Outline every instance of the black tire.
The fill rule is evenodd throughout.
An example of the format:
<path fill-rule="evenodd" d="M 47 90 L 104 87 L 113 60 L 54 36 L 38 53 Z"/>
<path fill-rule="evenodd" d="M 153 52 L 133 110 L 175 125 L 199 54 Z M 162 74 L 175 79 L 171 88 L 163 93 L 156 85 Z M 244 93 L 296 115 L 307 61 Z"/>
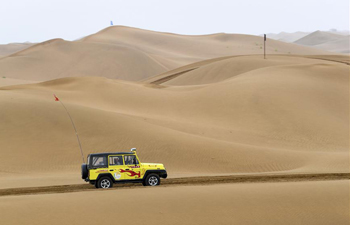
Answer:
<path fill-rule="evenodd" d="M 101 177 L 97 182 L 97 188 L 101 188 L 106 189 L 111 188 L 113 187 L 113 183 L 111 179 L 108 177 Z"/>
<path fill-rule="evenodd" d="M 82 179 L 84 179 L 85 180 L 88 176 L 88 169 L 86 164 L 82 164 L 81 167 L 81 171 Z"/>
<path fill-rule="evenodd" d="M 144 186 L 155 186 L 160 185 L 160 179 L 159 175 L 155 174 L 151 174 L 147 176 L 143 183 Z"/>

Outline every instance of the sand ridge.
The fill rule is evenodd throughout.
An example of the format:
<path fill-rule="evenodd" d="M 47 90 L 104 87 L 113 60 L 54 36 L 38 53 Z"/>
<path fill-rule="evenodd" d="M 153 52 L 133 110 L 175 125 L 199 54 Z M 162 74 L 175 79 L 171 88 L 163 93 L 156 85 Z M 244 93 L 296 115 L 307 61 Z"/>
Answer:
<path fill-rule="evenodd" d="M 221 34 L 191 36 L 171 34 L 120 26 L 113 26 L 77 41 L 67 41 L 57 38 L 34 45 L 29 48 L 0 59 L 0 70 L 5 77 L 25 80 L 44 81 L 66 77 L 96 76 L 133 81 L 139 81 L 181 66 L 200 61 L 219 57 L 246 54 L 262 54 L 263 39 L 257 36 L 238 34 Z M 301 55 L 330 54 L 325 51 L 269 39 L 267 49 L 267 54 L 296 54 Z"/>

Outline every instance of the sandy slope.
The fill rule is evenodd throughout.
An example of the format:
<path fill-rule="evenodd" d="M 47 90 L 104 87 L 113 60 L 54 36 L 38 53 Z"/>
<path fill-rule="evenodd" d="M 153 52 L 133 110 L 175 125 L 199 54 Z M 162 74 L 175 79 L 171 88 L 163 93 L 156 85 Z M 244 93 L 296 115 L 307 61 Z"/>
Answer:
<path fill-rule="evenodd" d="M 9 43 L 11 44 L 6 44 L 0 45 L 0 58 L 3 57 L 7 56 L 16 52 L 20 51 L 29 47 L 35 44 L 33 43 Z"/>
<path fill-rule="evenodd" d="M 30 48 L 7 57 L 0 59 L 0 70 L 2 76 L 25 80 L 39 80 L 44 81 L 58 78 L 69 77 L 96 76 L 133 81 L 141 80 L 187 64 L 207 59 L 224 56 L 248 54 L 262 54 L 262 38 L 257 36 L 234 34 L 219 34 L 196 36 L 188 36 L 156 32 L 127 27 L 113 26 L 77 41 L 71 42 L 60 39 L 55 39 L 35 45 Z M 272 40 L 268 40 L 267 49 L 267 54 L 328 54 L 324 51 L 297 45 Z"/>
<path fill-rule="evenodd" d="M 6 224 L 85 224 L 96 224 L 96 219 L 101 223 L 131 223 L 144 224 L 152 220 L 152 224 L 292 224 L 336 224 L 341 225 L 349 224 L 349 181 L 321 181 L 315 182 L 248 184 L 229 184 L 202 186 L 172 187 L 164 187 L 99 191 L 65 194 L 53 194 L 28 196 L 0 197 L 0 210 L 2 214 L 2 222 Z"/>
<path fill-rule="evenodd" d="M 35 83 L 35 81 L 22 80 L 18 79 L 13 79 L 4 77 L 0 77 L 0 87 L 13 85 L 26 84 L 31 83 Z"/>
<path fill-rule="evenodd" d="M 95 42 L 119 44 L 131 46 L 135 47 L 144 51 L 158 59 L 163 64 L 171 69 L 177 67 L 197 61 L 224 56 L 248 54 L 262 54 L 263 39 L 261 37 L 241 34 L 230 34 L 222 33 L 207 35 L 192 36 L 186 35 L 180 35 L 168 33 L 162 33 L 132 28 L 126 27 L 118 27 L 107 28 L 97 33 L 87 37 L 82 40 L 84 42 Z M 292 54 L 312 54 L 317 54 L 313 48 L 302 48 L 297 45 L 285 43 L 269 39 L 267 46 L 267 53 L 272 54 L 278 53 L 283 54 L 291 53 Z"/>
<path fill-rule="evenodd" d="M 0 81 L 0 183 L 0 189 L 30 186 L 39 191 L 45 186 L 72 184 L 67 188 L 84 186 L 87 192 L 20 196 L 27 188 L 17 190 L 19 195 L 0 197 L 1 224 L 93 224 L 100 223 L 211 224 L 349 224 L 349 181 L 315 181 L 315 174 L 325 173 L 325 177 L 338 173 L 349 173 L 349 58 L 306 47 L 268 39 L 268 58 L 264 61 L 261 56 L 261 37 L 223 34 L 189 36 L 161 33 L 125 27 L 112 27 L 80 40 L 72 42 L 56 39 L 41 43 L 5 58 L 0 58 L 0 76 L 7 76 Z M 54 93 L 65 103 L 75 121 L 85 153 L 121 151 L 136 147 L 142 162 L 160 162 L 165 164 L 170 177 L 205 176 L 177 186 L 185 178 L 168 180 L 168 185 L 152 188 L 123 188 L 104 191 L 93 190 L 80 179 L 81 158 L 74 131 L 62 106 L 53 100 Z M 234 174 L 233 181 L 240 175 L 247 177 L 258 176 L 264 182 L 269 182 L 267 175 L 280 174 L 274 177 L 281 183 L 259 183 L 254 178 L 253 183 L 203 185 L 203 181 L 213 180 L 207 176 Z M 304 178 L 295 182 L 284 182 L 287 176 Z M 43 80 L 48 82 L 18 85 L 22 83 Z M 310 175 L 313 181 L 303 182 Z"/>
<path fill-rule="evenodd" d="M 314 46 L 314 47 L 328 51 L 330 51 L 342 53 L 350 53 L 350 36 L 346 36 L 341 39 L 324 43 Z"/>
<path fill-rule="evenodd" d="M 317 59 L 321 58 L 327 60 L 333 60 L 333 58 L 328 56 L 310 57 L 279 56 L 269 55 L 266 60 L 261 56 L 248 56 L 230 57 L 218 58 L 188 65 L 164 73 L 142 81 L 145 83 L 153 83 L 167 85 L 175 85 L 179 86 L 188 85 L 193 85 L 208 84 L 222 81 L 258 69 L 281 66 L 297 66 L 307 64 L 321 64 L 326 61 Z M 347 62 L 348 57 L 344 57 L 335 60 L 341 62 Z"/>
<path fill-rule="evenodd" d="M 309 59 L 294 57 L 270 57 L 266 63 L 252 57 L 245 56 L 240 59 L 236 57 L 218 67 L 209 66 L 201 72 L 207 84 L 212 73 L 212 83 L 204 85 L 186 86 L 185 81 L 192 82 L 192 75 L 180 80 L 184 86 L 161 86 L 118 81 L 95 77 L 87 78 L 66 78 L 38 84 L 6 87 L 0 89 L 0 115 L 1 131 L 0 147 L 2 156 L 0 160 L 0 172 L 9 176 L 51 172 L 60 173 L 70 172 L 79 174 L 80 155 L 72 127 L 61 105 L 53 100 L 52 94 L 56 93 L 66 104 L 76 122 L 85 153 L 126 150 L 136 146 L 139 150 L 139 155 L 144 162 L 163 162 L 171 175 L 184 175 L 275 172 L 304 173 L 333 172 L 347 172 L 349 168 L 348 136 L 349 132 L 349 66 L 341 63 L 324 60 Z M 245 59 L 249 61 L 256 60 L 254 64 L 235 61 Z M 236 74 L 232 65 L 236 65 L 241 74 Z M 219 83 L 215 77 L 216 73 L 223 77 Z M 200 80 L 199 74 L 192 74 Z M 225 67 L 231 68 L 225 71 Z"/>
<path fill-rule="evenodd" d="M 65 77 L 88 76 L 97 76 L 130 80 L 137 80 L 148 77 L 161 72 L 165 71 L 165 68 L 147 55 L 135 49 L 123 46 L 103 44 L 74 42 L 65 41 L 61 39 L 56 39 L 44 42 L 0 60 L 0 71 L 5 77 L 29 80 L 48 80 Z"/>
<path fill-rule="evenodd" d="M 344 36 L 343 35 L 326 32 L 320 31 L 316 31 L 312 33 L 294 42 L 294 43 L 302 45 L 311 46 L 312 46 L 328 42 L 333 41 L 335 41 L 344 38 Z"/>
<path fill-rule="evenodd" d="M 335 52 L 342 53 L 349 53 L 349 35 L 343 35 L 327 32 L 320 31 L 316 31 L 294 42 L 294 43 L 305 46 L 311 46 L 318 49 L 322 49 L 322 50 Z"/>
<path fill-rule="evenodd" d="M 289 33 L 287 32 L 281 32 L 277 34 L 271 33 L 267 34 L 267 37 L 272 39 L 281 41 L 291 43 L 296 41 L 310 34 L 310 32 L 302 32 L 298 31 L 298 32 Z"/>

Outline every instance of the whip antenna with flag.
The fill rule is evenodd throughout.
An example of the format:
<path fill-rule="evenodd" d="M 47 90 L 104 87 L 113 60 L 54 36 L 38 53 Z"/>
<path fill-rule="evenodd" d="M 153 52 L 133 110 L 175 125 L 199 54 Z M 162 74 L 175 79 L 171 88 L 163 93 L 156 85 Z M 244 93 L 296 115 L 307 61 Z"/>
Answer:
<path fill-rule="evenodd" d="M 62 106 L 63 106 L 69 117 L 73 127 L 74 128 L 77 139 L 79 145 L 82 158 L 84 164 L 85 162 L 83 152 L 80 140 L 78 135 L 77 130 L 74 123 L 72 118 L 70 114 L 65 106 L 61 100 L 54 94 L 55 101 L 56 101 L 60 102 Z"/>

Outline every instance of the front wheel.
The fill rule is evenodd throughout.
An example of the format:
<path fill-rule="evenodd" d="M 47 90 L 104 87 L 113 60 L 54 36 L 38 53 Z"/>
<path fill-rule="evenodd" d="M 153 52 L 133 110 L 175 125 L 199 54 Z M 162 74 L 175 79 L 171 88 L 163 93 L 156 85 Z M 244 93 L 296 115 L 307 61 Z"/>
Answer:
<path fill-rule="evenodd" d="M 151 174 L 147 176 L 143 184 L 145 185 L 143 186 L 155 186 L 160 185 L 160 180 L 159 175 L 155 174 Z"/>
<path fill-rule="evenodd" d="M 113 183 L 111 179 L 108 177 L 103 177 L 99 179 L 97 183 L 97 187 L 100 188 L 107 189 L 113 187 Z"/>

